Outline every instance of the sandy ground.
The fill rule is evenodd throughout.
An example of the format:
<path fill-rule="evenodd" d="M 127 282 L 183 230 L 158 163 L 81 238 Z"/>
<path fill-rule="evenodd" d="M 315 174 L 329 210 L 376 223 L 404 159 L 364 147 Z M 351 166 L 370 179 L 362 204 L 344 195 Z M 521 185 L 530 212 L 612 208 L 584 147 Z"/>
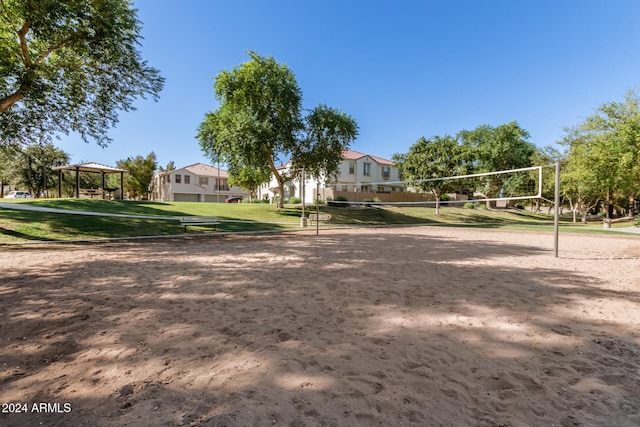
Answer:
<path fill-rule="evenodd" d="M 640 426 L 640 236 L 606 236 L 560 235 L 560 258 L 553 258 L 551 234 L 424 227 L 324 232 L 319 236 L 296 234 L 262 237 L 208 238 L 85 245 L 0 248 L 0 426 L 99 426 L 441 426 Z"/>

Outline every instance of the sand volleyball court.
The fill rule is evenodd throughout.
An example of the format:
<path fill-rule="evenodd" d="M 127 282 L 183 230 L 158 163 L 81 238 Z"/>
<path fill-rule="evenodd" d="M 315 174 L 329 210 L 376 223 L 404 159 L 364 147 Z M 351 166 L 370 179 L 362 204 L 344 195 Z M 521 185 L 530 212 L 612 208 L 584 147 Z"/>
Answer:
<path fill-rule="evenodd" d="M 552 234 L 429 227 L 323 231 L 319 237 L 297 233 L 258 237 L 207 238 L 85 245 L 44 245 L 0 248 L 0 403 L 0 425 L 93 426 L 449 426 L 453 425 L 496 426 L 640 426 L 640 236 L 561 235 L 559 259 L 552 256 Z"/>

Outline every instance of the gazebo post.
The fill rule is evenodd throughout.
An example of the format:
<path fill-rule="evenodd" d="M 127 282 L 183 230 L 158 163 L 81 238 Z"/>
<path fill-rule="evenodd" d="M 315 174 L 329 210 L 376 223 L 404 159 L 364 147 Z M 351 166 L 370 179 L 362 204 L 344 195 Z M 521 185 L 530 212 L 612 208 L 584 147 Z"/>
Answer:
<path fill-rule="evenodd" d="M 63 171 L 67 170 L 71 171 L 75 171 L 75 197 L 80 199 L 80 172 L 97 173 L 102 173 L 102 187 L 103 197 L 106 190 L 107 181 L 106 176 L 111 173 L 120 173 L 121 177 L 120 179 L 121 187 L 124 187 L 124 174 L 126 170 L 114 168 L 96 163 L 84 163 L 82 164 L 61 166 L 53 167 L 53 170 L 57 170 L 59 179 L 58 186 L 58 197 L 62 198 L 62 191 Z M 120 199 L 124 199 L 123 193 Z"/>
<path fill-rule="evenodd" d="M 77 166 L 75 167 L 76 177 L 76 198 L 80 198 L 80 192 L 79 185 L 80 187 L 79 172 L 79 166 Z"/>

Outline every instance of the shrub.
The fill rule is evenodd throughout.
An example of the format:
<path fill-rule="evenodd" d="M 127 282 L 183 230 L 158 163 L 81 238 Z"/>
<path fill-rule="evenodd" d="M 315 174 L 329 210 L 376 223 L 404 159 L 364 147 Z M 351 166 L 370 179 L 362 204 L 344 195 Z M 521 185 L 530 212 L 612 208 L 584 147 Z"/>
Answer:
<path fill-rule="evenodd" d="M 298 204 L 302 203 L 302 202 L 301 198 L 297 197 L 292 197 L 290 198 L 289 199 L 289 203 L 292 204 Z"/>
<path fill-rule="evenodd" d="M 335 196 L 335 201 L 329 200 L 327 202 L 329 206 L 340 207 L 345 207 L 349 206 L 349 203 L 342 203 L 344 202 L 348 202 L 348 199 L 344 196 Z"/>
<path fill-rule="evenodd" d="M 468 202 L 464 204 L 464 208 L 469 209 L 474 209 L 476 207 L 476 203 L 472 202 Z"/>

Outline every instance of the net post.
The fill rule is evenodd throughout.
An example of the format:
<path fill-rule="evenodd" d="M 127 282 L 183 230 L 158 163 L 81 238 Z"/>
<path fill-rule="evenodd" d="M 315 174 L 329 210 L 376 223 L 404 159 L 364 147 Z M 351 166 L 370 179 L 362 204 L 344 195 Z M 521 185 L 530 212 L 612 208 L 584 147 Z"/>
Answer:
<path fill-rule="evenodd" d="M 320 188 L 320 184 L 317 180 L 316 187 L 316 216 L 317 214 L 316 221 L 316 236 L 320 235 L 319 234 L 319 207 Z"/>
<path fill-rule="evenodd" d="M 554 255 L 557 259 L 558 255 L 559 228 L 560 195 L 560 163 L 559 161 L 555 163 L 555 189 L 554 212 Z"/>
<path fill-rule="evenodd" d="M 301 184 L 302 200 L 302 211 L 300 221 L 300 226 L 303 227 L 307 227 L 307 219 L 305 215 L 305 196 L 306 198 L 305 189 L 306 178 L 305 173 L 305 169 L 303 166 L 302 171 L 302 180 Z"/>
<path fill-rule="evenodd" d="M 538 192 L 537 197 L 540 198 L 542 197 L 543 183 L 543 168 L 541 165 L 538 170 Z"/>

